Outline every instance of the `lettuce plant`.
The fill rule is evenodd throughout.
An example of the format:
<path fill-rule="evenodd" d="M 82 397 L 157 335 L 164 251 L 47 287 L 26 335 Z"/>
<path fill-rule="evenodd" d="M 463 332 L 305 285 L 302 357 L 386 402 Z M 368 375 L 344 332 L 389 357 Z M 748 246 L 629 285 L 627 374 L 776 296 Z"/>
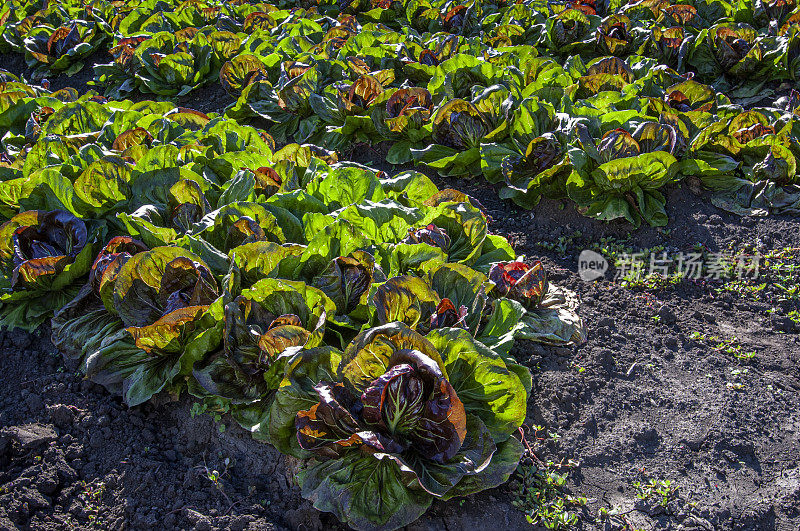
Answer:
<path fill-rule="evenodd" d="M 319 89 L 321 73 L 318 66 L 305 65 L 294 60 L 291 65 L 284 63 L 282 75 L 277 84 L 253 76 L 243 88 L 237 102 L 226 110 L 226 116 L 239 120 L 257 117 L 269 120 L 275 124 L 270 129 L 271 134 L 279 141 L 284 141 L 292 137 L 299 142 L 305 142 L 316 132 L 322 119 L 315 114 L 309 103 L 309 97 Z M 226 84 L 230 76 L 226 74 Z"/>
<path fill-rule="evenodd" d="M 435 75 L 437 66 L 454 55 L 458 50 L 458 38 L 454 36 L 449 36 L 436 42 L 435 49 L 424 47 L 413 41 L 406 41 L 401 45 L 400 58 L 403 72 L 411 82 L 426 83 Z"/>
<path fill-rule="evenodd" d="M 683 27 L 679 26 L 663 28 L 654 27 L 649 34 L 648 38 L 638 51 L 639 55 L 644 55 L 655 58 L 667 65 L 682 70 L 686 55 L 691 44 L 686 31 Z"/>
<path fill-rule="evenodd" d="M 501 192 L 501 197 L 510 198 L 519 205 L 530 208 L 537 203 L 542 195 L 552 198 L 563 197 L 566 180 L 570 173 L 572 168 L 565 148 L 555 135 L 547 133 L 530 141 L 523 155 L 514 155 L 506 157 L 501 164 L 501 171 L 507 185 Z"/>
<path fill-rule="evenodd" d="M 720 120 L 704 128 L 693 140 L 690 146 L 692 158 L 682 162 L 682 171 L 699 177 L 705 186 L 713 190 L 712 201 L 718 207 L 743 215 L 764 215 L 770 212 L 781 212 L 794 213 L 800 208 L 800 193 L 798 189 L 797 168 L 800 157 L 800 144 L 791 134 L 793 119 L 786 123 L 782 120 L 772 122 L 767 115 L 754 110 L 740 113 L 727 120 Z"/>
<path fill-rule="evenodd" d="M 584 125 L 577 126 L 582 149 L 570 149 L 569 155 L 574 169 L 567 182 L 567 193 L 583 210 L 586 215 L 605 220 L 624 218 L 637 227 L 642 220 L 653 226 L 666 225 L 665 198 L 657 189 L 676 179 L 678 169 L 677 160 L 673 154 L 677 144 L 677 135 L 672 125 L 653 122 L 642 122 L 632 134 L 621 128 L 607 131 L 596 145 Z"/>
<path fill-rule="evenodd" d="M 431 134 L 430 121 L 433 108 L 433 98 L 426 88 L 411 87 L 394 90 L 387 90 L 373 108 L 372 119 L 377 132 L 384 138 L 393 140 L 393 144 L 386 156 L 389 164 L 403 164 L 413 160 L 411 150 L 420 148 Z"/>
<path fill-rule="evenodd" d="M 504 142 L 481 143 L 481 163 L 483 174 L 490 182 L 505 181 L 505 185 L 500 191 L 500 196 L 505 199 L 511 199 L 520 206 L 531 208 L 537 204 L 542 196 L 558 199 L 564 196 L 565 184 L 571 170 L 564 137 L 558 130 L 553 106 L 534 97 L 521 101 L 511 119 L 509 138 Z"/>
<path fill-rule="evenodd" d="M 222 345 L 217 351 L 194 364 L 193 375 L 200 387 L 193 387 L 195 395 L 220 397 L 231 401 L 234 417 L 246 428 L 258 432 L 268 412 L 271 400 L 281 381 L 286 363 L 298 348 L 313 348 L 321 345 L 325 331 L 326 320 L 335 314 L 335 304 L 320 291 L 301 282 L 266 278 L 259 281 L 228 303 L 220 299 L 213 304 L 225 307 L 216 313 L 222 322 Z"/>
<path fill-rule="evenodd" d="M 98 64 L 94 66 L 95 79 L 88 84 L 103 86 L 103 93 L 108 97 L 119 98 L 131 92 L 135 87 L 135 74 L 140 66 L 135 56 L 135 49 L 150 37 L 146 35 L 138 35 L 121 39 L 108 50 L 113 59 L 111 63 L 103 64 Z"/>
<path fill-rule="evenodd" d="M 121 268 L 133 255 L 149 250 L 144 244 L 128 236 L 118 236 L 111 239 L 96 257 L 91 268 L 88 281 L 78 293 L 75 298 L 58 310 L 51 321 L 53 344 L 68 358 L 78 360 L 85 372 L 88 357 L 94 352 L 98 351 L 105 342 L 120 332 L 124 326 L 116 313 L 113 297 L 114 287 Z"/>
<path fill-rule="evenodd" d="M 461 99 L 454 99 L 445 103 L 437 109 L 432 121 L 432 137 L 435 143 L 424 149 L 411 149 L 415 159 L 437 170 L 444 175 L 473 175 L 479 173 L 480 161 L 480 144 L 494 129 L 491 118 L 472 103 Z"/>
<path fill-rule="evenodd" d="M 384 324 L 395 321 L 399 321 L 424 334 L 433 329 L 454 327 L 468 329 L 474 336 L 484 325 L 484 314 L 487 310 L 486 276 L 460 264 L 441 264 L 426 277 L 406 275 L 391 278 L 377 288 L 373 296 L 377 323 Z"/>
<path fill-rule="evenodd" d="M 541 40 L 548 50 L 557 55 L 568 55 L 581 46 L 583 42 L 591 38 L 600 25 L 601 18 L 595 15 L 586 13 L 577 8 L 569 8 L 546 20 L 544 30 L 541 34 Z"/>
<path fill-rule="evenodd" d="M 208 268 L 196 255 L 178 247 L 160 247 L 135 254 L 122 265 L 114 281 L 113 292 L 113 307 L 123 327 L 116 333 L 103 341 L 99 349 L 87 355 L 85 366 L 88 377 L 111 388 L 121 391 L 127 404 L 136 405 L 148 400 L 155 394 L 180 383 L 180 378 L 191 375 L 192 365 L 217 344 L 221 333 L 209 308 L 218 296 L 216 281 Z"/>
<path fill-rule="evenodd" d="M 489 295 L 510 299 L 525 309 L 520 318 L 520 326 L 514 337 L 522 338 L 551 345 L 582 344 L 587 340 L 587 330 L 577 311 L 579 304 L 578 296 L 571 291 L 548 282 L 547 274 L 541 262 L 536 261 L 531 264 L 518 260 L 510 262 L 499 262 L 493 265 L 489 273 L 489 279 L 495 286 L 489 291 Z M 509 315 L 507 310 L 503 315 Z"/>
<path fill-rule="evenodd" d="M 608 17 L 601 22 L 597 29 L 595 38 L 598 51 L 601 55 L 625 56 L 633 52 L 636 48 L 638 39 L 636 32 L 633 31 L 633 25 L 629 18 L 624 15 L 616 14 Z"/>
<path fill-rule="evenodd" d="M 694 44 L 687 55 L 687 63 L 701 76 L 710 81 L 720 76 L 729 76 L 740 80 L 753 79 L 762 72 L 765 67 L 764 60 L 764 48 L 756 30 L 747 24 L 720 23 L 701 31 L 695 39 Z"/>
<path fill-rule="evenodd" d="M 172 33 L 160 32 L 138 45 L 134 53 L 139 67 L 136 73 L 136 80 L 142 90 L 164 96 L 182 96 L 211 80 L 217 73 L 212 71 L 214 56 L 214 50 L 205 33 L 198 33 L 189 39 L 182 40 Z"/>
<path fill-rule="evenodd" d="M 520 302 L 524 307 L 535 308 L 540 304 L 547 290 L 547 277 L 542 263 L 538 261 L 531 265 L 516 261 L 505 263 L 498 263 L 493 265 L 489 273 L 489 279 L 494 283 L 496 292 L 501 296 Z"/>
<path fill-rule="evenodd" d="M 221 67 L 219 75 L 220 82 L 227 93 L 233 97 L 238 97 L 247 86 L 257 81 L 267 80 L 267 71 L 264 64 L 257 56 L 250 54 L 239 54 L 228 61 Z"/>
<path fill-rule="evenodd" d="M 447 328 L 422 336 L 400 323 L 390 323 L 361 333 L 341 352 L 329 348 L 299 351 L 289 363 L 271 409 L 270 440 L 282 451 L 305 459 L 299 478 L 303 495 L 312 500 L 318 509 L 334 513 L 341 520 L 355 529 L 396 528 L 408 524 L 422 514 L 434 499 L 447 499 L 476 492 L 503 483 L 514 469 L 522 453 L 521 443 L 511 435 L 524 421 L 530 374 L 524 369 L 509 366 L 462 330 Z"/>
<path fill-rule="evenodd" d="M 92 248 L 85 223 L 69 212 L 56 210 L 50 212 L 40 211 L 28 211 L 19 213 L 0 226 L 0 264 L 5 276 L 0 296 L 3 306 L 1 326 L 12 328 L 16 326 L 28 330 L 33 330 L 69 300 L 76 293 L 76 281 L 90 269 L 92 261 Z"/>
<path fill-rule="evenodd" d="M 314 111 L 326 125 L 325 132 L 321 139 L 321 143 L 339 150 L 346 142 L 361 142 L 372 143 L 377 134 L 372 120 L 370 116 L 371 109 L 385 89 L 377 78 L 368 74 L 364 74 L 350 84 L 344 84 L 331 87 L 322 94 L 310 94 L 308 101 Z"/>
<path fill-rule="evenodd" d="M 78 20 L 73 20 L 67 24 L 57 27 L 42 25 L 32 28 L 27 34 L 24 41 L 27 62 L 30 66 L 35 67 L 39 66 L 42 73 L 66 71 L 69 76 L 77 72 L 84 66 L 80 60 L 98 48 L 105 36 L 99 29 L 95 23 Z"/>
<path fill-rule="evenodd" d="M 328 265 L 313 281 L 314 286 L 330 297 L 336 307 L 336 313 L 340 315 L 350 315 L 358 306 L 366 303 L 375 272 L 374 258 L 368 253 L 363 251 L 355 251 L 347 256 L 340 256 L 332 259 Z"/>
<path fill-rule="evenodd" d="M 513 344 L 513 340 L 520 327 L 520 320 L 525 311 L 521 304 L 506 298 L 490 299 L 487 293 L 492 287 L 485 275 L 461 264 L 444 264 L 433 261 L 425 266 L 426 272 L 425 276 L 404 275 L 391 278 L 377 288 L 373 296 L 375 319 L 380 325 L 399 320 L 424 335 L 432 330 L 447 328 L 459 328 L 467 331 L 480 342 L 501 355 L 507 355 Z"/>

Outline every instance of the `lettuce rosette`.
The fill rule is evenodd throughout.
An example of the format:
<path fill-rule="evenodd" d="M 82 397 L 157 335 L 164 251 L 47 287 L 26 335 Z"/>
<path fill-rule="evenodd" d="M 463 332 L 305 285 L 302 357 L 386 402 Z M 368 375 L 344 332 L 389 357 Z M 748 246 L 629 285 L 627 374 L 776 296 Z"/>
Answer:
<path fill-rule="evenodd" d="M 29 331 L 35 329 L 72 298 L 79 288 L 78 280 L 88 272 L 92 262 L 92 247 L 86 224 L 69 212 L 57 210 L 47 212 L 34 210 L 19 213 L 0 226 L 0 263 L 4 276 L 0 285 L 0 303 L 2 303 L 0 327 L 19 327 Z"/>
<path fill-rule="evenodd" d="M 666 28 L 654 27 L 648 33 L 648 37 L 644 44 L 638 49 L 638 55 L 643 56 L 652 57 L 659 60 L 660 62 L 673 68 L 682 69 L 686 54 L 691 42 L 691 35 L 688 30 L 681 26 L 665 27 Z"/>
<path fill-rule="evenodd" d="M 198 397 L 216 397 L 230 401 L 233 416 L 243 427 L 257 432 L 267 416 L 271 400 L 281 381 L 287 361 L 298 348 L 313 348 L 322 345 L 327 319 L 335 314 L 335 304 L 320 290 L 299 281 L 266 278 L 257 282 L 232 300 L 219 299 L 213 304 L 218 307 L 211 313 L 219 317 L 222 328 L 222 345 L 214 353 L 195 363 L 193 373 L 197 384 L 189 388 Z"/>
<path fill-rule="evenodd" d="M 463 99 L 455 98 L 441 104 L 436 110 L 432 119 L 432 136 L 434 144 L 422 149 L 412 149 L 413 158 L 438 171 L 443 176 L 471 176 L 480 174 L 480 144 L 496 140 L 502 133 L 508 119 L 513 101 L 508 90 L 500 86 L 491 86 L 470 101 Z"/>
<path fill-rule="evenodd" d="M 130 214 L 122 213 L 118 216 L 129 232 L 138 236 L 151 247 L 167 245 L 178 239 L 181 235 L 185 234 L 212 209 L 199 184 L 193 180 L 181 179 L 167 189 L 167 202 L 164 208 L 159 208 L 154 205 L 145 205 Z"/>
<path fill-rule="evenodd" d="M 317 509 L 332 513 L 353 529 L 394 529 L 410 523 L 424 513 L 433 500 L 467 495 L 502 484 L 515 469 L 523 451 L 521 443 L 511 436 L 524 421 L 531 373 L 519 366 L 511 368 L 493 352 L 471 338 L 467 331 L 447 328 L 430 332 L 426 338 L 401 323 L 391 323 L 362 332 L 341 352 L 331 348 L 300 350 L 287 364 L 284 379 L 272 405 L 269 432 L 271 442 L 281 451 L 303 459 L 299 479 L 303 496 L 313 501 Z"/>
<path fill-rule="evenodd" d="M 137 84 L 143 91 L 165 96 L 182 96 L 210 81 L 218 75 L 217 71 L 212 72 L 215 58 L 215 50 L 206 34 L 198 32 L 194 34 L 179 34 L 159 31 L 137 46 L 134 53 L 138 66 L 135 76 Z"/>
<path fill-rule="evenodd" d="M 727 87 L 725 77 L 739 84 L 748 83 L 754 87 L 747 92 L 751 95 L 756 93 L 767 77 L 771 67 L 766 59 L 769 55 L 768 45 L 754 28 L 745 23 L 719 23 L 707 29 L 703 29 L 695 38 L 688 50 L 685 63 L 704 80 L 713 81 L 717 87 Z"/>
<path fill-rule="evenodd" d="M 242 120 L 261 118 L 271 121 L 274 125 L 270 129 L 270 134 L 282 142 L 292 137 L 299 142 L 306 142 L 319 129 L 322 118 L 316 115 L 309 102 L 309 98 L 324 86 L 320 80 L 324 75 L 320 65 L 310 65 L 297 61 L 285 61 L 281 66 L 281 76 L 275 85 L 257 74 L 248 78 L 246 85 L 241 86 L 241 93 L 236 102 L 226 110 L 226 117 Z"/>
<path fill-rule="evenodd" d="M 406 40 L 400 45 L 399 58 L 403 74 L 412 82 L 426 83 L 436 74 L 436 67 L 457 53 L 459 41 L 458 36 L 439 34 L 443 37 L 436 42 L 433 50 L 429 47 L 434 43 L 428 43 L 424 46 L 412 40 Z M 438 11 L 430 9 L 434 16 L 438 16 Z M 416 1 L 417 7 L 421 4 Z"/>
<path fill-rule="evenodd" d="M 665 88 L 663 96 L 659 98 L 649 98 L 648 114 L 655 117 L 662 117 L 672 115 L 677 116 L 681 122 L 680 128 L 685 130 L 686 142 L 699 132 L 699 130 L 717 121 L 717 114 L 722 106 L 731 105 L 729 98 L 723 94 L 716 92 L 712 86 L 699 83 L 691 79 L 676 83 Z"/>
<path fill-rule="evenodd" d="M 555 55 L 567 56 L 584 46 L 584 42 L 591 41 L 598 29 L 602 19 L 594 13 L 586 13 L 579 9 L 570 7 L 563 10 L 554 16 L 548 18 L 541 33 L 540 43 Z"/>
<path fill-rule="evenodd" d="M 521 324 L 514 337 L 552 345 L 583 344 L 587 338 L 587 329 L 577 312 L 579 301 L 577 294 L 567 289 L 550 283 L 545 268 L 539 260 L 529 264 L 521 259 L 509 262 L 499 262 L 493 265 L 488 276 L 494 287 L 489 293 L 501 300 L 507 299 L 515 302 L 522 306 L 524 312 L 520 319 Z"/>
<path fill-rule="evenodd" d="M 392 277 L 411 273 L 418 275 L 438 263 L 457 263 L 466 265 L 477 271 L 487 272 L 493 262 L 512 259 L 516 255 L 505 237 L 488 232 L 488 217 L 481 204 L 465 194 L 449 189 L 436 193 L 427 200 L 421 211 L 426 213 L 422 219 L 408 227 L 405 236 L 396 243 L 380 245 L 377 257 L 387 276 Z"/>
<path fill-rule="evenodd" d="M 217 284 L 208 267 L 193 253 L 177 247 L 159 247 L 152 250 L 136 253 L 125 261 L 113 281 L 113 309 L 121 323 L 120 329 L 103 339 L 99 348 L 85 355 L 84 368 L 87 377 L 114 392 L 121 392 L 126 403 L 131 406 L 141 404 L 163 390 L 178 392 L 182 389 L 185 379 L 191 375 L 193 364 L 219 343 L 220 332 L 212 304 L 218 297 Z"/>
<path fill-rule="evenodd" d="M 366 317 L 366 306 L 368 294 L 376 273 L 381 276 L 381 272 L 376 270 L 374 257 L 368 252 L 357 250 L 345 256 L 339 256 L 331 260 L 326 268 L 312 280 L 312 285 L 324 293 L 334 302 L 336 314 L 354 317 Z"/>
<path fill-rule="evenodd" d="M 504 181 L 505 186 L 501 189 L 499 194 L 502 199 L 512 199 L 516 204 L 529 209 L 536 205 L 543 196 L 555 199 L 564 197 L 566 181 L 572 169 L 566 148 L 564 135 L 557 131 L 557 125 L 554 106 L 533 97 L 524 99 L 515 110 L 512 118 L 508 141 L 502 143 L 494 142 L 480 144 L 482 174 L 491 182 Z"/>
<path fill-rule="evenodd" d="M 557 136 L 551 133 L 546 133 L 530 141 L 521 155 L 512 155 L 505 158 L 501 166 L 501 171 L 506 184 L 500 194 L 501 198 L 510 198 L 517 204 L 525 208 L 531 208 L 536 205 L 542 196 L 553 198 L 561 198 L 565 196 L 564 192 L 566 181 L 570 174 L 572 169 L 565 145 Z"/>
<path fill-rule="evenodd" d="M 399 88 L 385 91 L 373 108 L 371 115 L 376 130 L 382 137 L 393 141 L 392 146 L 386 156 L 387 162 L 391 164 L 404 164 L 413 160 L 411 150 L 423 147 L 424 142 L 431 134 L 431 117 L 433 109 L 433 100 L 431 94 L 426 89 L 418 87 Z"/>
<path fill-rule="evenodd" d="M 37 67 L 43 74 L 49 71 L 54 73 L 66 71 L 67 75 L 75 74 L 82 69 L 83 65 L 82 59 L 97 49 L 106 36 L 96 23 L 73 19 L 58 27 L 51 26 L 44 24 L 33 27 L 26 35 L 24 41 L 26 56 L 26 61 L 30 67 Z"/>
<path fill-rule="evenodd" d="M 434 263 L 424 276 L 404 275 L 391 278 L 377 288 L 372 296 L 376 322 L 381 325 L 398 321 L 423 334 L 441 328 L 459 328 L 468 331 L 474 338 L 501 355 L 507 355 L 520 328 L 520 319 L 525 312 L 521 304 L 506 298 L 491 300 L 487 292 L 492 287 L 487 276 L 461 264 L 450 264 Z"/>
<path fill-rule="evenodd" d="M 351 83 L 331 85 L 320 94 L 313 93 L 308 96 L 308 102 L 316 115 L 321 119 L 325 129 L 313 137 L 319 143 L 333 149 L 340 149 L 350 143 L 373 143 L 380 139 L 370 116 L 371 109 L 378 101 L 384 89 L 380 79 L 368 74 L 363 74 Z"/>
<path fill-rule="evenodd" d="M 690 146 L 691 158 L 682 162 L 682 173 L 697 176 L 706 187 L 712 190 L 712 203 L 718 207 L 742 215 L 765 215 L 771 212 L 796 213 L 800 210 L 800 181 L 797 170 L 800 159 L 800 144 L 792 133 L 796 120 L 790 116 L 773 121 L 764 113 L 754 110 L 740 113 L 727 120 L 720 120 L 704 128 L 693 140 Z"/>
<path fill-rule="evenodd" d="M 78 293 L 75 298 L 57 311 L 51 321 L 51 338 L 54 345 L 68 358 L 77 360 L 83 365 L 88 354 L 97 350 L 107 338 L 120 330 L 123 326 L 114 306 L 113 296 L 115 283 L 121 269 L 132 256 L 148 249 L 143 243 L 128 236 L 118 236 L 111 239 L 96 257 L 89 273 L 89 280 Z"/>
<path fill-rule="evenodd" d="M 620 127 L 605 133 L 597 144 L 583 124 L 577 126 L 580 148 L 570 148 L 569 154 L 573 170 L 566 184 L 567 195 L 579 205 L 581 212 L 588 216 L 603 220 L 624 218 L 637 228 L 643 220 L 652 226 L 664 226 L 667 222 L 665 206 L 666 199 L 658 189 L 677 180 L 679 166 L 674 154 L 678 145 L 678 134 L 672 125 L 650 121 L 640 122 L 632 133 Z"/>
<path fill-rule="evenodd" d="M 596 53 L 600 55 L 611 55 L 621 57 L 627 56 L 635 51 L 641 40 L 642 31 L 636 31 L 639 29 L 635 23 L 630 20 L 627 16 L 619 14 L 615 14 L 609 16 L 602 20 L 597 29 L 594 37 Z"/>

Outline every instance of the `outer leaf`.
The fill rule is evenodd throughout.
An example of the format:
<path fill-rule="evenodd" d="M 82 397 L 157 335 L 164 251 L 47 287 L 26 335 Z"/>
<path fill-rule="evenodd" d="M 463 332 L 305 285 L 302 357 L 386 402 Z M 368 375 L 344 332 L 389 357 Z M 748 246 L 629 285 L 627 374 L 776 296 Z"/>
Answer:
<path fill-rule="evenodd" d="M 330 460 L 311 465 L 302 471 L 300 478 L 304 497 L 310 499 L 318 510 L 334 513 L 341 521 L 358 530 L 395 529 L 411 523 L 422 515 L 430 505 L 432 498 L 422 490 L 417 491 L 406 488 L 410 477 L 414 474 L 409 470 L 403 470 L 388 454 L 377 454 L 362 456 L 356 452 L 352 452 L 341 460 Z"/>
<path fill-rule="evenodd" d="M 525 387 L 517 375 L 509 370 L 502 358 L 474 339 L 464 330 L 452 328 L 433 330 L 426 337 L 441 354 L 450 381 L 468 413 L 475 414 L 485 423 L 495 442 L 501 442 L 507 439 L 511 433 L 519 427 L 525 419 L 527 398 Z"/>

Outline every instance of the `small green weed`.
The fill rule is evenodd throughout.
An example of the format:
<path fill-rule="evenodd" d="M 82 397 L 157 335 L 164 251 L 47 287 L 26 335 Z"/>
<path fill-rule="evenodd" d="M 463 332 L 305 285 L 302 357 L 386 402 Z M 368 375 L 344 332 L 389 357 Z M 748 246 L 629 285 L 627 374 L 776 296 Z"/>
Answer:
<path fill-rule="evenodd" d="M 729 339 L 722 339 L 717 336 L 711 336 L 695 331 L 690 337 L 694 340 L 704 343 L 714 350 L 731 355 L 740 362 L 747 362 L 753 360 L 757 355 L 756 351 L 746 350 L 735 336 Z"/>
<path fill-rule="evenodd" d="M 792 321 L 800 324 L 800 258 L 798 254 L 799 248 L 786 248 L 767 252 L 762 255 L 759 265 L 757 278 L 748 278 L 732 279 L 716 289 L 717 294 L 728 293 L 737 295 L 751 301 L 768 304 L 772 307 L 766 313 L 788 316 Z M 756 253 L 752 246 L 738 252 Z"/>
<path fill-rule="evenodd" d="M 650 500 L 654 501 L 664 508 L 673 500 L 677 498 L 679 487 L 670 480 L 666 479 L 661 480 L 650 478 L 643 483 L 639 481 L 632 483 L 636 491 L 636 497 L 641 500 Z"/>
<path fill-rule="evenodd" d="M 230 412 L 230 401 L 219 397 L 207 398 L 200 402 L 193 403 L 190 410 L 190 414 L 193 418 L 203 414 L 209 414 L 218 425 L 218 429 L 219 433 L 224 433 L 227 427 L 222 422 L 223 415 Z"/>
<path fill-rule="evenodd" d="M 81 490 L 78 496 L 90 521 L 95 521 L 102 510 L 102 498 L 106 491 L 106 487 L 104 482 L 87 482 L 82 480 L 77 483 Z"/>
<path fill-rule="evenodd" d="M 549 241 L 540 241 L 535 243 L 536 246 L 543 249 L 557 253 L 561 257 L 565 257 L 570 249 L 575 246 L 576 240 L 582 237 L 582 233 L 579 231 L 575 231 L 574 233 L 568 236 L 560 236 L 555 242 Z"/>
<path fill-rule="evenodd" d="M 622 277 L 621 286 L 632 290 L 643 290 L 654 291 L 672 288 L 683 281 L 683 273 L 675 273 L 664 276 L 657 273 L 652 273 L 644 274 L 641 272 L 632 272 Z"/>
<path fill-rule="evenodd" d="M 578 466 L 577 462 L 570 460 L 566 462 L 543 461 L 537 457 L 525 438 L 522 438 L 528 448 L 525 456 L 517 469 L 520 485 L 512 504 L 525 514 L 529 523 L 555 530 L 566 529 L 577 524 L 579 516 L 576 509 L 586 505 L 586 497 L 574 496 L 566 492 L 565 486 L 570 471 Z M 534 444 L 548 440 L 556 440 L 560 437 L 552 432 L 544 436 L 545 430 L 540 426 L 532 426 Z"/>
<path fill-rule="evenodd" d="M 726 383 L 726 387 L 730 389 L 737 390 L 742 390 L 745 388 L 745 384 L 741 380 L 740 378 L 745 376 L 749 373 L 749 369 L 746 368 L 742 369 L 735 369 L 731 370 L 731 376 L 734 380 Z"/>

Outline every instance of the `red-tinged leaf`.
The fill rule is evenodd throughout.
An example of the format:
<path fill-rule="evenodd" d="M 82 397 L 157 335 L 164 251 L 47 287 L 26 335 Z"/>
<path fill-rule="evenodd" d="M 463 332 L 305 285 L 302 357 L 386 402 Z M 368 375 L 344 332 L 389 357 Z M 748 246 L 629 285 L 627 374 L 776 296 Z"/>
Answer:
<path fill-rule="evenodd" d="M 270 30 L 277 25 L 276 21 L 268 13 L 259 11 L 248 14 L 243 23 L 243 31 L 248 35 L 260 30 Z"/>
<path fill-rule="evenodd" d="M 409 229 L 408 234 L 401 243 L 415 244 L 424 243 L 441 249 L 447 253 L 451 243 L 450 238 L 446 230 L 433 224 L 430 224 L 425 227 L 413 229 Z"/>
<path fill-rule="evenodd" d="M 429 118 L 433 107 L 433 102 L 432 97 L 429 91 L 423 88 L 415 87 L 398 89 L 388 100 L 386 106 L 386 113 L 389 118 L 395 118 L 401 116 L 408 116 L 417 112 L 422 112 L 426 113 L 425 121 Z"/>
<path fill-rule="evenodd" d="M 342 383 L 330 384 L 321 381 L 315 388 L 320 401 L 308 410 L 298 412 L 295 421 L 298 442 L 301 448 L 325 457 L 334 458 L 339 456 L 353 447 L 360 446 L 363 442 L 357 433 L 363 430 L 356 419 L 358 403 Z"/>
<path fill-rule="evenodd" d="M 345 97 L 345 107 L 349 110 L 356 106 L 365 109 L 383 92 L 383 88 L 379 81 L 372 76 L 367 75 L 363 75 L 350 86 Z"/>
<path fill-rule="evenodd" d="M 443 28 L 446 32 L 458 34 L 462 32 L 466 21 L 468 8 L 464 5 L 459 5 L 452 8 L 444 15 L 442 23 Z"/>
<path fill-rule="evenodd" d="M 467 328 L 465 321 L 468 314 L 468 309 L 462 305 L 457 309 L 449 298 L 443 298 L 437 307 L 436 312 L 431 316 L 430 329 L 450 327 Z"/>
<path fill-rule="evenodd" d="M 411 437 L 415 450 L 421 455 L 438 463 L 445 463 L 454 457 L 460 449 L 466 437 L 466 414 L 464 406 L 450 383 L 442 378 L 438 382 L 432 398 L 428 399 L 425 404 L 425 409 Z"/>
<path fill-rule="evenodd" d="M 112 150 L 121 152 L 133 146 L 140 145 L 150 146 L 153 140 L 153 136 L 145 129 L 140 127 L 136 127 L 123 132 L 113 141 L 111 148 Z"/>
<path fill-rule="evenodd" d="M 265 364 L 274 360 L 276 356 L 285 351 L 287 348 L 295 346 L 305 346 L 312 332 L 304 328 L 301 320 L 297 315 L 289 314 L 278 316 L 269 326 L 269 328 L 259 339 L 258 345 L 263 354 Z"/>
<path fill-rule="evenodd" d="M 677 23 L 683 25 L 689 24 L 694 20 L 697 15 L 697 10 L 694 6 L 683 4 L 678 4 L 665 7 L 663 11 L 665 15 L 673 20 Z"/>
<path fill-rule="evenodd" d="M 409 364 L 399 364 L 394 366 L 378 378 L 362 393 L 361 400 L 363 405 L 362 418 L 368 424 L 387 434 L 400 436 L 410 433 L 414 428 L 425 406 L 424 383 L 416 374 L 415 368 Z"/>
<path fill-rule="evenodd" d="M 204 305 L 208 305 L 217 298 L 216 283 L 210 271 L 207 267 L 186 257 L 178 257 L 166 264 L 159 289 L 158 296 L 159 301 L 164 310 L 164 314 L 168 314 L 180 308 Z"/>
<path fill-rule="evenodd" d="M 166 57 L 166 55 L 165 54 L 157 53 L 149 53 L 150 57 L 156 67 L 158 67 L 162 59 Z"/>
<path fill-rule="evenodd" d="M 438 66 L 440 62 L 439 58 L 436 55 L 433 51 L 426 49 L 419 53 L 419 56 L 417 62 L 424 65 L 431 66 Z"/>
<path fill-rule="evenodd" d="M 640 147 L 631 134 L 623 129 L 619 128 L 606 132 L 598 144 L 597 148 L 600 155 L 604 162 L 617 159 L 638 156 L 641 152 Z"/>
<path fill-rule="evenodd" d="M 39 278 L 47 276 L 55 276 L 62 272 L 66 266 L 72 261 L 64 256 L 46 256 L 46 257 L 30 259 L 21 263 L 14 268 L 11 279 L 11 285 L 12 289 L 36 282 Z"/>
<path fill-rule="evenodd" d="M 165 315 L 152 324 L 141 327 L 130 327 L 126 328 L 133 338 L 137 347 L 149 353 L 158 355 L 182 349 L 184 345 L 185 335 L 191 332 L 191 324 L 200 318 L 209 307 L 204 305 L 183 307 L 170 312 Z"/>
<path fill-rule="evenodd" d="M 36 224 L 20 226 L 14 231 L 12 238 L 12 244 L 14 252 L 14 264 L 18 265 L 28 260 L 32 259 L 55 256 L 66 256 L 72 259 L 77 256 L 87 243 L 88 235 L 84 222 L 67 211 L 55 210 L 46 213 L 42 213 L 36 216 Z"/>
<path fill-rule="evenodd" d="M 496 263 L 490 270 L 489 279 L 495 284 L 498 294 L 517 301 L 530 308 L 537 306 L 546 292 L 548 285 L 546 272 L 541 262 L 537 261 L 530 265 L 517 261 Z"/>
<path fill-rule="evenodd" d="M 92 266 L 90 274 L 90 281 L 96 293 L 100 293 L 105 287 L 109 283 L 114 281 L 120 270 L 130 257 L 140 252 L 149 250 L 143 243 L 128 236 L 118 236 L 111 239 L 101 252 L 99 253 Z"/>
<path fill-rule="evenodd" d="M 332 299 L 336 305 L 339 314 L 346 315 L 353 311 L 367 294 L 372 283 L 375 266 L 374 259 L 369 253 L 358 251 L 347 257 L 340 256 L 332 260 L 321 274 L 314 279 L 313 285 L 322 291 Z"/>
<path fill-rule="evenodd" d="M 742 144 L 746 144 L 751 141 L 766 135 L 775 134 L 774 128 L 770 126 L 757 123 L 744 128 L 740 129 L 732 133 L 733 137 Z"/>
<path fill-rule="evenodd" d="M 46 48 L 49 56 L 56 57 L 60 57 L 70 49 L 77 45 L 81 39 L 78 30 L 77 25 L 73 25 L 72 28 L 65 26 L 56 29 L 48 40 Z"/>

